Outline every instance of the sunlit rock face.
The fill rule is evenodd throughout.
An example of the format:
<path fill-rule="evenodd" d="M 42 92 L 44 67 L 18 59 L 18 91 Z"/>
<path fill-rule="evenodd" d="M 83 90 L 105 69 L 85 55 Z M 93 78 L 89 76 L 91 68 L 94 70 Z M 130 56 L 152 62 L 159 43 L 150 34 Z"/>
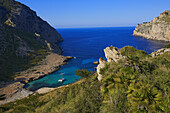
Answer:
<path fill-rule="evenodd" d="M 104 68 L 104 67 L 106 63 L 106 61 L 101 58 L 99 59 L 99 63 L 97 67 L 98 80 L 101 81 L 102 79 L 102 75 L 100 73 L 100 69 Z"/>
<path fill-rule="evenodd" d="M 110 47 L 106 47 L 108 48 L 104 49 L 105 57 L 107 58 L 107 62 L 116 62 L 122 58 L 124 57 L 120 54 L 120 53 L 118 49 L 118 48 L 112 46 Z"/>
<path fill-rule="evenodd" d="M 122 53 L 120 53 L 118 48 L 111 46 L 109 48 L 108 46 L 105 50 L 104 48 L 105 58 L 106 56 L 107 60 L 106 62 L 105 60 L 101 58 L 99 59 L 99 63 L 97 67 L 98 80 L 101 81 L 102 79 L 102 75 L 100 73 L 100 69 L 104 68 L 107 63 L 112 62 L 118 62 L 120 59 L 125 58 L 125 57 L 120 54 Z"/>
<path fill-rule="evenodd" d="M 135 29 L 133 35 L 137 36 L 141 36 L 148 39 L 159 40 L 166 41 L 170 41 L 170 11 L 166 11 L 162 13 L 161 13 L 159 17 L 155 17 L 152 21 L 151 19 L 151 22 L 145 22 L 141 24 L 138 24 Z"/>
<path fill-rule="evenodd" d="M 162 48 L 156 51 L 151 53 L 152 58 L 153 57 L 161 55 L 167 52 L 170 52 L 170 48 Z"/>

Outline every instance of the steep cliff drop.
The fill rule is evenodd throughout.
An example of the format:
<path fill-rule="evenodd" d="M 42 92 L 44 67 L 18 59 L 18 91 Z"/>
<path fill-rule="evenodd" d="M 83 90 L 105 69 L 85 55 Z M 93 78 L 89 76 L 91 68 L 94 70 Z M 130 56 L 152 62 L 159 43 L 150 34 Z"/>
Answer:
<path fill-rule="evenodd" d="M 166 10 L 168 11 L 163 11 L 165 12 L 161 13 L 159 17 L 155 17 L 152 21 L 151 19 L 151 22 L 145 22 L 141 24 L 138 24 L 135 29 L 133 35 L 137 36 L 141 36 L 148 39 L 159 40 L 166 41 L 170 41 L 170 11 Z"/>

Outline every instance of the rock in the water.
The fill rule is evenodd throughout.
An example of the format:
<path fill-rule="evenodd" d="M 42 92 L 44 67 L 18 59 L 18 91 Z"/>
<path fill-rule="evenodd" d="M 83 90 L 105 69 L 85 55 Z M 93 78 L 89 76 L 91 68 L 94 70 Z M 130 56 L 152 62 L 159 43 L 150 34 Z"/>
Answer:
<path fill-rule="evenodd" d="M 151 22 L 145 22 L 141 24 L 138 24 L 134 31 L 133 35 L 137 36 L 141 36 L 148 39 L 159 40 L 166 41 L 170 41 L 170 11 L 166 11 L 162 13 L 161 13 L 159 17 L 155 17 Z"/>
<path fill-rule="evenodd" d="M 98 61 L 94 61 L 96 62 L 94 62 L 92 63 L 96 65 L 100 63 Z"/>

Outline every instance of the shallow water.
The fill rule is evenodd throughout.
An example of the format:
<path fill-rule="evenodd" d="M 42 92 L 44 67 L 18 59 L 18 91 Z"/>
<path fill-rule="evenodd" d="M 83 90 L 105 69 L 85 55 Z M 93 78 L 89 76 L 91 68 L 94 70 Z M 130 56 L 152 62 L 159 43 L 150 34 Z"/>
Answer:
<path fill-rule="evenodd" d="M 62 36 L 64 40 L 60 45 L 63 50 L 63 55 L 76 57 L 76 59 L 72 59 L 68 64 L 64 66 L 58 71 L 54 73 L 44 77 L 38 80 L 31 82 L 24 87 L 31 89 L 29 90 L 36 90 L 43 87 L 56 87 L 72 83 L 80 79 L 79 78 L 79 77 L 74 74 L 77 69 L 81 69 L 94 70 L 95 64 L 94 66 L 93 62 L 98 60 L 101 56 L 102 57 L 104 58 L 104 54 L 103 50 L 107 47 L 112 45 L 119 48 L 130 45 L 138 49 L 144 50 L 150 53 L 161 48 L 166 44 L 165 42 L 149 40 L 145 39 L 141 37 L 137 37 L 132 35 L 135 28 L 136 27 L 116 27 L 112 28 L 83 28 L 57 29 Z M 66 79 L 63 83 L 59 83 L 58 80 L 63 77 L 62 76 Z"/>

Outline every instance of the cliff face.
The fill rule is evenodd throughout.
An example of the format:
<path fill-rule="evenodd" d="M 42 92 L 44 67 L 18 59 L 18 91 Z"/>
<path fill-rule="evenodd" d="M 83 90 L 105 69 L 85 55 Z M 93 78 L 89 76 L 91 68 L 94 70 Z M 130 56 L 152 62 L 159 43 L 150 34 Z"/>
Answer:
<path fill-rule="evenodd" d="M 122 56 L 118 48 L 111 46 L 109 48 L 108 46 L 105 50 L 104 48 L 105 57 L 107 58 L 107 61 L 106 61 L 101 58 L 99 59 L 99 63 L 97 67 L 98 80 L 101 81 L 103 77 L 102 76 L 100 73 L 100 70 L 105 67 L 106 64 L 110 62 L 117 62 L 122 59 L 127 57 L 123 56 Z"/>
<path fill-rule="evenodd" d="M 141 36 L 145 38 L 150 39 L 157 40 L 170 41 L 170 11 L 166 11 L 162 13 L 161 13 L 159 17 L 155 17 L 152 21 L 151 19 L 151 22 L 147 22 L 140 24 L 138 24 L 134 31 L 133 35 L 137 36 Z"/>
<path fill-rule="evenodd" d="M 50 42 L 54 43 L 60 41 L 62 41 L 62 39 L 59 33 L 53 28 L 45 21 L 44 21 L 39 17 L 37 16 L 36 12 L 33 11 L 28 7 L 22 4 L 18 3 L 14 4 L 16 5 L 15 8 L 11 8 L 10 10 L 10 14 L 8 18 L 8 20 L 6 20 L 6 23 L 8 23 L 8 21 L 11 21 L 16 28 L 20 30 L 23 30 L 24 31 L 38 34 L 43 38 L 49 41 Z"/>
<path fill-rule="evenodd" d="M 49 43 L 50 43 L 52 50 L 60 54 L 61 54 L 61 51 L 59 47 L 54 44 L 55 43 L 56 43 L 63 40 L 60 34 L 52 27 L 45 21 L 41 19 L 41 18 L 37 16 L 36 12 L 35 12 L 28 7 L 20 3 L 13 0 L 0 0 L 0 23 L 11 27 L 19 31 L 24 32 L 30 33 L 34 35 L 39 38 L 37 41 L 44 43 L 48 48 L 49 46 L 48 42 Z"/>
<path fill-rule="evenodd" d="M 31 66 L 27 66 L 33 63 L 34 61 L 34 64 L 38 63 L 40 59 L 44 58 L 44 56 L 48 54 L 48 50 L 49 51 L 55 52 L 59 54 L 63 53 L 62 52 L 60 48 L 56 43 L 63 40 L 58 32 L 45 21 L 44 21 L 39 17 L 38 17 L 34 11 L 33 11 L 28 7 L 20 3 L 13 0 L 0 0 L 0 81 L 6 79 L 8 79 L 9 75 L 11 75 L 26 68 L 25 66 L 26 64 L 28 69 Z M 37 58 L 37 60 L 33 59 Z"/>

